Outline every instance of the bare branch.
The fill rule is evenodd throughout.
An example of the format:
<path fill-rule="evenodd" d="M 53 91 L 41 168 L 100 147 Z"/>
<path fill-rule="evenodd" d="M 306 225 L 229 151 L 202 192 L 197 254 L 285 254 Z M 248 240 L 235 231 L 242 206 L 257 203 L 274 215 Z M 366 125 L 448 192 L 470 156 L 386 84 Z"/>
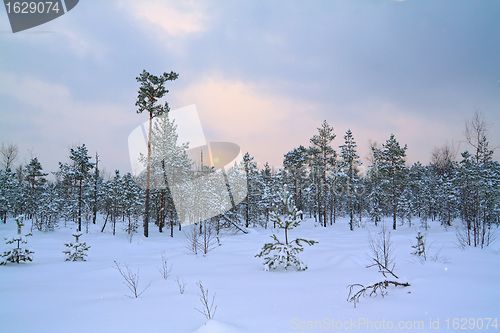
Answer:
<path fill-rule="evenodd" d="M 186 283 L 185 283 L 183 279 L 180 279 L 177 275 L 176 277 L 176 281 L 179 288 L 179 290 L 180 294 L 184 294 L 185 290 Z"/>
<path fill-rule="evenodd" d="M 6 169 L 11 168 L 13 163 L 17 157 L 18 155 L 18 148 L 16 144 L 10 143 L 6 144 L 6 145 L 2 143 L 2 145 L 0 149 L 0 153 L 3 157 L 3 161 Z"/>
<path fill-rule="evenodd" d="M 395 265 L 393 265 L 392 269 L 387 268 L 384 264 L 380 263 L 377 259 L 373 258 L 373 259 L 375 263 L 371 265 L 367 266 L 367 268 L 375 266 L 378 266 L 379 268 L 379 272 L 383 274 L 385 278 L 386 276 L 387 278 L 386 273 L 392 274 L 391 275 L 397 279 L 399 279 L 400 278 L 393 273 L 393 272 Z"/>
<path fill-rule="evenodd" d="M 366 267 L 371 267 L 376 265 L 379 267 L 379 271 L 386 277 L 386 273 L 390 273 L 392 275 L 397 278 L 397 276 L 393 273 L 395 265 L 394 262 L 394 248 L 390 233 L 384 224 L 378 238 L 374 240 L 370 238 L 369 243 L 370 248 L 372 253 L 371 252 L 370 259 L 374 263 Z"/>
<path fill-rule="evenodd" d="M 376 296 L 379 294 L 383 297 L 387 294 L 387 289 L 389 285 L 407 287 L 411 285 L 407 283 L 402 283 L 395 281 L 384 280 L 376 283 L 372 285 L 366 287 L 360 284 L 352 284 L 348 286 L 349 290 L 347 301 L 353 302 L 355 308 L 361 296 L 369 296 L 367 297 Z M 356 287 L 360 288 L 358 291 L 354 292 Z"/>
<path fill-rule="evenodd" d="M 166 280 L 172 275 L 172 266 L 168 264 L 168 260 L 164 251 L 161 253 L 162 261 L 160 268 L 159 266 L 158 269 L 163 278 Z"/>
<path fill-rule="evenodd" d="M 487 133 L 487 125 L 483 115 L 477 108 L 475 108 L 473 117 L 469 120 L 466 120 L 465 127 L 465 136 L 467 141 L 473 148 L 478 149 L 479 147 L 479 143 L 483 137 L 485 137 Z"/>
<path fill-rule="evenodd" d="M 208 289 L 205 289 L 200 280 L 197 284 L 200 290 L 200 292 L 198 295 L 202 304 L 202 309 L 195 308 L 198 312 L 202 313 L 206 318 L 207 319 L 211 319 L 214 317 L 217 307 L 218 306 L 214 306 L 215 296 L 216 294 L 213 295 L 211 301 L 209 297 L 209 293 Z"/>
<path fill-rule="evenodd" d="M 133 298 L 137 298 L 142 295 L 142 294 L 151 284 L 150 282 L 143 290 L 139 292 L 139 268 L 136 273 L 132 272 L 127 264 L 125 264 L 123 269 L 118 262 L 114 261 L 116 268 L 124 279 L 124 283 L 127 287 L 133 294 Z M 127 296 L 132 298 L 132 296 L 125 295 Z"/>

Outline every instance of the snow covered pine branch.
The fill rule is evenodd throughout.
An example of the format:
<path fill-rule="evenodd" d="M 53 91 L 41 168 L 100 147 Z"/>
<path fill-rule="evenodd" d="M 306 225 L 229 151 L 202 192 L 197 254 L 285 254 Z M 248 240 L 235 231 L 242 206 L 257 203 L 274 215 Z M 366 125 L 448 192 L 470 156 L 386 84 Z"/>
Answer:
<path fill-rule="evenodd" d="M 276 235 L 271 235 L 273 243 L 267 243 L 263 246 L 262 251 L 255 257 L 264 257 L 264 264 L 266 270 L 276 269 L 280 267 L 287 269 L 294 266 L 299 271 L 308 269 L 306 265 L 298 259 L 297 254 L 304 250 L 303 243 L 311 246 L 319 242 L 316 241 L 299 238 L 290 241 L 288 239 L 288 231 L 300 225 L 300 221 L 301 211 L 297 209 L 295 205 L 292 201 L 292 197 L 286 188 L 280 193 L 278 206 L 271 212 L 270 217 L 271 221 L 275 223 L 279 228 L 284 230 L 285 242 L 280 241 Z M 283 216 L 279 213 L 283 211 Z"/>

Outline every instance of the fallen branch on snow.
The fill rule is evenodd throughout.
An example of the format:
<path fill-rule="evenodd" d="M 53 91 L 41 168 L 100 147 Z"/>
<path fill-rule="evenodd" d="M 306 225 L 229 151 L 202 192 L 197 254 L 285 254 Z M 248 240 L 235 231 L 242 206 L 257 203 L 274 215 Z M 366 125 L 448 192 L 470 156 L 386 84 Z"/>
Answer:
<path fill-rule="evenodd" d="M 348 286 L 349 290 L 349 294 L 347 300 L 354 303 L 354 307 L 356 307 L 356 303 L 360 301 L 359 300 L 361 296 L 369 296 L 369 297 L 378 295 L 379 292 L 383 298 L 387 293 L 387 289 L 389 285 L 407 287 L 411 285 L 407 283 L 401 283 L 396 281 L 392 281 L 384 280 L 369 286 L 364 286 L 360 284 L 352 284 Z M 356 287 L 361 288 L 357 292 L 353 293 L 353 292 Z"/>

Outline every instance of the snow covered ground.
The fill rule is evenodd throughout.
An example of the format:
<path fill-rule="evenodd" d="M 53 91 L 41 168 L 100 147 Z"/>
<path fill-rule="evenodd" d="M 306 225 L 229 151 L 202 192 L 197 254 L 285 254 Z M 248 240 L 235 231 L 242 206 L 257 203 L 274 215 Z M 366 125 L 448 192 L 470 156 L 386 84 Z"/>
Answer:
<path fill-rule="evenodd" d="M 349 232 L 347 220 L 340 220 L 334 226 L 326 228 L 318 226 L 310 219 L 291 232 L 291 236 L 317 240 L 319 244 L 306 248 L 299 256 L 310 267 L 304 272 L 264 271 L 261 258 L 254 257 L 270 238 L 271 229 L 251 229 L 249 234 L 223 234 L 222 245 L 205 256 L 190 254 L 186 247 L 186 236 L 177 230 L 175 237 L 170 239 L 168 231 L 160 235 L 152 225 L 148 240 L 136 234 L 130 244 L 121 227 L 115 237 L 110 232 L 100 233 L 100 225 L 81 237 L 90 247 L 87 262 L 65 262 L 64 244 L 73 241 L 74 225 L 70 224 L 53 232 L 35 232 L 28 242 L 35 252 L 33 263 L 0 265 L 0 332 L 278 332 L 301 331 L 384 331 L 388 329 L 426 332 L 431 331 L 498 331 L 500 312 L 500 247 L 498 243 L 484 250 L 470 248 L 463 250 L 458 247 L 454 229 L 445 230 L 437 223 L 432 225 L 426 234 L 430 257 L 439 252 L 439 260 L 422 263 L 411 254 L 419 224 L 401 226 L 390 234 L 396 248 L 396 272 L 400 282 L 410 282 L 410 287 L 389 288 L 388 295 L 361 299 L 356 308 L 347 299 L 349 284 L 358 283 L 365 285 L 385 279 L 375 267 L 369 268 L 369 233 L 375 238 L 380 229 L 369 222 L 362 228 Z M 149 288 L 137 299 L 124 296 L 130 294 L 114 264 L 114 260 L 140 271 L 140 286 Z M 217 308 L 214 319 L 208 321 L 194 308 L 200 308 L 197 281 L 201 282 L 215 297 Z M 0 224 L 0 250 L 6 250 L 3 238 L 16 232 L 14 219 L 9 219 L 6 225 Z M 164 250 L 172 267 L 172 275 L 166 281 L 158 271 Z M 175 277 L 186 281 L 185 293 L 181 295 Z M 492 318 L 487 329 L 488 318 Z"/>

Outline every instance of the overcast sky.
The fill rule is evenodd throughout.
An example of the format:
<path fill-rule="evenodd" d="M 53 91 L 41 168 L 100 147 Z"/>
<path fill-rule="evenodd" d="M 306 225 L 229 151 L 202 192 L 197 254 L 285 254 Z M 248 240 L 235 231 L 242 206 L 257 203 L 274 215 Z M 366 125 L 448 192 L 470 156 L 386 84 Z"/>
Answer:
<path fill-rule="evenodd" d="M 500 144 L 500 1 L 486 0 L 422 0 L 220 1 L 182 1 L 82 0 L 73 10 L 59 18 L 33 29 L 13 34 L 4 8 L 0 8 L 0 142 L 18 144 L 21 155 L 17 163 L 22 163 L 37 155 L 46 171 L 56 171 L 59 161 L 67 161 L 68 147 L 85 143 L 93 155 L 97 150 L 108 173 L 116 169 L 126 172 L 130 171 L 127 143 L 128 134 L 148 117 L 144 114 L 138 115 L 134 105 L 139 85 L 134 78 L 144 69 L 156 75 L 173 70 L 180 74 L 179 79 L 168 83 L 168 101 L 172 109 L 196 104 L 207 140 L 236 142 L 260 163 L 281 164 L 284 153 L 301 144 L 306 146 L 325 118 L 337 134 L 333 146 L 342 144 L 345 131 L 351 128 L 363 157 L 367 156 L 369 140 L 384 143 L 393 132 L 402 145 L 408 144 L 408 162 L 428 163 L 433 148 L 447 143 L 463 141 L 464 122 L 478 108 L 490 124 L 489 140 L 494 147 Z"/>

